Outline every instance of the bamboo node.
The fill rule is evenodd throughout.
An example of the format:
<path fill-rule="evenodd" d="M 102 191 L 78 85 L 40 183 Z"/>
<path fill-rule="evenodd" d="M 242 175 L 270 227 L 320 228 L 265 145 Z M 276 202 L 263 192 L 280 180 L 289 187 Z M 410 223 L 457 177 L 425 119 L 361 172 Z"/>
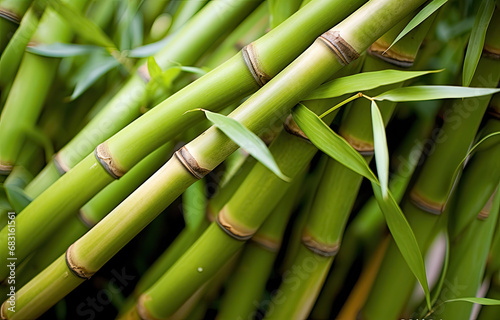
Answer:
<path fill-rule="evenodd" d="M 251 241 L 255 243 L 260 246 L 266 250 L 270 252 L 277 253 L 281 247 L 281 243 L 275 240 L 257 233 L 252 237 Z"/>
<path fill-rule="evenodd" d="M 60 153 L 57 153 L 53 158 L 53 160 L 55 167 L 60 174 L 61 175 L 63 175 L 70 170 L 70 167 L 64 163 L 64 162 L 61 157 Z"/>
<path fill-rule="evenodd" d="M 262 87 L 266 83 L 271 80 L 271 76 L 270 76 L 263 70 L 258 58 L 257 54 L 254 47 L 253 43 L 251 43 L 243 48 L 242 51 L 243 58 L 245 63 L 258 85 Z"/>
<path fill-rule="evenodd" d="M 149 71 L 146 64 L 142 64 L 137 70 L 137 72 L 140 78 L 146 83 L 148 83 L 151 79 L 151 75 L 150 77 Z"/>
<path fill-rule="evenodd" d="M 417 191 L 414 188 L 410 193 L 410 198 L 412 202 L 414 205 L 422 210 L 432 214 L 439 215 L 444 211 L 444 207 L 445 205 L 444 203 L 436 202 L 426 198 Z"/>
<path fill-rule="evenodd" d="M 251 230 L 247 228 L 240 227 L 230 221 L 226 216 L 227 214 L 224 207 L 219 213 L 216 218 L 216 222 L 221 229 L 227 234 L 234 239 L 241 241 L 246 241 L 252 238 L 256 230 Z"/>
<path fill-rule="evenodd" d="M 340 31 L 334 31 L 330 30 L 322 34 L 318 39 L 323 41 L 335 54 L 339 61 L 343 66 L 347 65 L 359 57 L 359 53 L 345 40 L 340 36 Z"/>
<path fill-rule="evenodd" d="M 340 247 L 339 243 L 330 244 L 326 243 L 322 243 L 306 232 L 302 235 L 302 242 L 305 247 L 314 253 L 321 256 L 326 257 L 331 257 L 335 256 L 338 252 Z"/>
<path fill-rule="evenodd" d="M 84 266 L 79 266 L 73 261 L 71 253 L 73 246 L 72 244 L 66 251 L 65 258 L 66 263 L 68 268 L 71 272 L 71 273 L 79 278 L 86 280 L 90 279 L 95 272 L 91 272 L 87 270 Z"/>
<path fill-rule="evenodd" d="M 373 143 L 369 142 L 363 141 L 349 134 L 340 132 L 340 133 L 345 140 L 357 151 L 362 155 L 365 156 L 370 156 L 374 155 L 374 147 Z"/>
<path fill-rule="evenodd" d="M 500 49 L 489 45 L 484 45 L 482 54 L 484 56 L 494 60 L 500 60 Z"/>
<path fill-rule="evenodd" d="M 292 135 L 293 135 L 302 139 L 310 143 L 312 143 L 311 142 L 307 136 L 300 128 L 294 120 L 292 115 L 289 115 L 286 119 L 283 125 L 285 131 Z"/>
<path fill-rule="evenodd" d="M 0 175 L 9 175 L 13 169 L 13 165 L 9 163 L 4 163 L 0 162 Z"/>
<path fill-rule="evenodd" d="M 150 300 L 152 298 L 146 294 L 142 294 L 138 299 L 136 306 L 136 310 L 138 315 L 141 320 L 157 320 L 159 319 L 153 316 L 152 316 L 145 306 L 144 303 L 146 300 Z"/>
<path fill-rule="evenodd" d="M 18 25 L 20 24 L 21 18 L 16 14 L 5 9 L 0 9 L 0 18 L 2 18 L 10 21 Z"/>
<path fill-rule="evenodd" d="M 414 57 L 397 52 L 389 48 L 389 45 L 378 40 L 370 46 L 368 50 L 367 50 L 369 54 L 378 58 L 386 62 L 399 67 L 406 68 L 412 67 L 414 63 Z"/>
<path fill-rule="evenodd" d="M 112 155 L 108 147 L 106 141 L 97 146 L 94 153 L 96 158 L 103 167 L 107 173 L 115 179 L 118 179 L 126 173 L 118 167 L 113 160 Z"/>
<path fill-rule="evenodd" d="M 182 147 L 174 154 L 181 163 L 192 175 L 198 179 L 202 179 L 204 176 L 210 172 L 210 170 L 201 167 L 185 146 Z"/>
<path fill-rule="evenodd" d="M 86 227 L 90 229 L 94 227 L 94 226 L 98 223 L 87 216 L 83 209 L 80 209 L 77 215 L 79 219 Z"/>
<path fill-rule="evenodd" d="M 495 196 L 498 191 L 498 187 L 492 194 L 491 196 L 478 214 L 477 219 L 481 220 L 485 220 L 488 218 L 492 208 L 494 199 Z"/>

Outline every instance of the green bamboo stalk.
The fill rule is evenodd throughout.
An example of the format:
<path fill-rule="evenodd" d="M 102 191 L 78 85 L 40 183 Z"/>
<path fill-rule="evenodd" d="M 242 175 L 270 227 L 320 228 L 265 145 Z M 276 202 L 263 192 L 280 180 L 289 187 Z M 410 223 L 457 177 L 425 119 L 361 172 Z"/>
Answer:
<path fill-rule="evenodd" d="M 142 114 L 141 109 L 144 105 L 147 92 L 145 81 L 150 81 L 146 66 L 141 62 L 139 69 L 127 82 L 123 87 L 89 123 L 67 144 L 59 151 L 54 160 L 55 163 L 49 163 L 44 171 L 33 182 L 26 190 L 32 197 L 36 197 L 60 177 L 62 173 L 67 171 L 75 166 L 99 144 L 120 130 Z M 229 27 L 237 25 L 260 1 L 253 1 L 237 2 L 237 5 L 230 5 L 235 0 L 226 0 L 228 5 L 221 5 L 215 3 L 207 7 L 188 23 L 156 56 L 156 61 L 163 70 L 179 63 L 183 65 L 193 65 L 208 47 Z M 224 18 L 214 20 L 213 16 L 219 15 Z"/>
<path fill-rule="evenodd" d="M 332 303 L 338 295 L 360 251 L 367 261 L 375 249 L 375 245 L 379 243 L 385 232 L 385 220 L 375 198 L 371 197 L 363 206 L 354 219 L 347 227 L 342 245 L 320 295 L 311 313 L 311 319 L 327 319 L 332 311 Z M 389 187 L 396 201 L 400 202 L 403 197 L 423 151 L 422 142 L 427 139 L 430 134 L 434 118 L 418 118 L 404 139 L 401 146 L 396 151 L 391 162 L 395 169 L 390 181 Z"/>
<path fill-rule="evenodd" d="M 236 54 L 246 45 L 254 41 L 265 34 L 266 29 L 268 26 L 268 4 L 264 2 L 241 23 L 217 48 L 215 52 L 205 61 L 204 60 L 203 65 L 209 68 L 214 68 L 226 61 Z"/>
<path fill-rule="evenodd" d="M 45 290 L 43 296 L 32 296 L 41 288 L 33 289 L 48 284 L 36 277 L 18 292 L 17 301 L 18 311 L 14 314 L 5 311 L 6 317 L 34 317 L 52 305 L 63 295 L 93 274 L 164 208 L 191 184 L 217 166 L 226 157 L 237 149 L 237 145 L 216 128 L 213 127 L 181 149 L 154 175 L 102 221 L 69 248 L 66 255 L 58 259 L 40 275 L 59 278 L 58 273 L 52 273 L 51 269 L 58 267 L 61 260 L 68 260 L 68 270 L 75 274 L 67 283 Z M 356 58 L 357 52 L 363 50 L 400 19 L 421 4 L 420 0 L 404 6 L 398 1 L 370 2 L 314 43 L 297 59 L 232 113 L 231 117 L 258 134 L 263 131 L 271 119 L 286 112 L 311 90 L 329 78 L 346 63 Z M 138 312 L 143 318 L 150 314 L 157 318 L 172 315 L 217 269 L 203 261 L 216 253 L 225 262 L 243 243 L 230 236 L 213 222 L 207 230 L 191 248 L 154 286 L 140 297 Z M 360 38 L 352 30 L 361 26 L 362 30 L 372 30 L 371 36 L 365 34 Z M 152 299 L 157 293 L 168 298 L 168 305 Z M 330 45 L 342 43 L 341 55 L 331 49 Z M 248 229 L 255 232 L 251 224 L 243 229 L 245 236 Z M 24 308 L 35 300 L 37 307 Z M 169 284 L 168 289 L 160 284 L 165 279 Z M 341 38 L 335 31 L 347 36 Z M 208 250 L 202 247 L 211 244 Z M 231 228 L 233 234 L 239 230 Z M 307 78 L 306 82 L 296 80 Z M 202 249 L 199 255 L 196 249 Z M 78 276 L 80 281 L 74 281 Z M 181 291 L 174 289 L 182 287 Z"/>
<path fill-rule="evenodd" d="M 166 9 L 170 2 L 170 0 L 145 0 L 141 7 L 141 11 L 143 12 L 143 21 L 146 31 L 150 28 L 157 17 Z M 194 1 L 197 2 L 202 2 L 200 1 Z"/>
<path fill-rule="evenodd" d="M 268 5 L 270 6 L 269 10 L 271 14 L 270 20 L 270 24 L 272 28 L 277 26 L 284 21 L 301 7 L 302 0 L 271 0 Z"/>
<path fill-rule="evenodd" d="M 238 54 L 226 63 L 175 94 L 96 149 L 99 154 L 106 153 L 115 173 L 105 170 L 94 154 L 90 154 L 31 203 L 17 218 L 17 222 L 20 227 L 16 235 L 19 246 L 18 259 L 22 260 L 39 243 L 43 242 L 67 216 L 76 211 L 98 191 L 113 180 L 112 173 L 114 177 L 123 173 L 122 169 L 128 169 L 163 142 L 177 134 L 202 116 L 194 112 L 183 114 L 194 106 L 214 110 L 255 90 L 258 86 L 243 59 L 242 54 Z M 305 46 L 298 38 L 298 33 L 305 42 L 314 37 L 324 26 L 338 21 L 363 1 L 351 1 L 347 7 L 341 0 L 325 2 L 320 0 L 311 3 L 251 46 L 261 59 L 259 65 L 266 74 L 274 75 Z M 7 256 L 6 248 L 0 248 L 0 258 Z M 0 278 L 5 278 L 6 268 L 0 268 Z M 278 60 L 274 54 L 279 47 L 282 51 Z M 337 10 L 325 12 L 327 6 L 337 7 Z M 86 183 L 86 190 L 81 191 L 81 183 Z M 7 229 L 2 229 L 0 237 L 7 234 Z M 232 90 L 226 89 L 230 83 Z M 290 95 L 291 99 L 295 99 L 296 95 Z M 307 21 L 307 28 L 302 29 Z"/>
<path fill-rule="evenodd" d="M 59 59 L 43 57 L 26 52 L 24 56 L 0 117 L 0 135 L 2 139 L 0 146 L 0 174 L 8 174 L 15 164 L 25 138 L 24 128 L 34 126 L 42 107 L 49 88 L 55 76 Z M 35 34 L 32 39 L 35 43 L 49 44 L 55 42 L 65 42 L 71 39 L 72 33 L 65 21 L 52 10 L 48 8 L 44 14 Z M 88 0 L 72 1 L 72 6 L 78 10 L 82 10 Z M 31 93 L 26 95 L 26 88 L 31 88 Z"/>
<path fill-rule="evenodd" d="M 0 88 L 3 94 L 6 94 L 6 88 L 13 80 L 20 64 L 25 49 L 37 28 L 41 17 L 45 9 L 45 3 L 40 1 L 35 1 L 31 6 L 21 21 L 17 30 L 1 55 L 0 60 Z"/>
<path fill-rule="evenodd" d="M 179 5 L 172 18 L 172 24 L 170 25 L 169 32 L 174 32 L 180 29 L 184 24 L 190 20 L 192 16 L 196 14 L 208 1 L 206 0 L 202 0 L 200 1 L 181 1 Z"/>
<path fill-rule="evenodd" d="M 298 195 L 302 188 L 303 177 L 297 177 L 293 184 L 288 190 L 282 198 L 271 214 L 245 247 L 239 262 L 231 277 L 230 277 L 219 308 L 218 319 L 234 319 L 241 318 L 246 319 L 256 312 L 254 303 L 260 301 L 264 291 L 266 283 L 271 272 L 274 263 L 281 246 L 282 240 L 288 220 L 297 201 Z"/>
<path fill-rule="evenodd" d="M 308 316 L 320 291 L 331 264 L 338 251 L 347 220 L 354 204 L 363 177 L 332 160 L 328 165 L 321 183 L 307 222 L 302 234 L 302 244 L 314 254 L 325 259 L 303 277 L 298 289 L 292 282 L 284 283 L 279 290 L 285 301 L 272 312 L 265 316 L 271 319 L 292 318 L 304 318 Z M 401 66 L 408 66 L 412 64 L 418 51 L 419 47 L 429 28 L 431 22 L 427 22 L 414 31 L 406 40 L 387 50 L 389 45 L 409 21 L 409 16 L 396 25 L 370 47 L 371 54 L 379 57 L 379 51 L 387 51 L 382 60 L 371 56 L 366 57 L 363 70 L 368 71 L 386 69 L 393 66 L 387 62 L 395 62 Z M 366 155 L 366 161 L 370 161 L 374 150 L 371 120 L 367 112 L 370 102 L 364 99 L 354 101 L 340 127 L 339 132 L 351 145 L 361 153 Z M 389 102 L 379 106 L 386 126 L 391 116 L 396 104 Z M 375 95 L 380 92 L 400 86 L 403 84 L 395 84 L 376 89 L 369 93 Z M 304 266 L 308 261 L 296 259 L 292 266 Z M 305 255 L 301 259 L 309 259 Z"/>
<path fill-rule="evenodd" d="M 0 34 L 0 56 L 10 39 L 13 35 L 21 20 L 33 0 L 2 0 L 0 3 L 0 30 L 3 30 Z"/>
<path fill-rule="evenodd" d="M 445 283 L 459 284 L 459 287 L 448 291 L 446 285 L 435 306 L 434 315 L 447 319 L 469 318 L 472 311 L 473 304 L 466 302 L 456 302 L 448 304 L 440 304 L 446 300 L 464 297 L 475 297 L 478 290 L 482 283 L 491 241 L 497 224 L 497 220 L 500 206 L 500 193 L 497 191 L 492 200 L 491 207 L 481 210 L 477 212 L 477 218 L 471 222 L 467 228 L 460 234 L 459 238 L 452 239 L 448 269 L 445 278 Z M 470 201 L 474 202 L 475 198 L 467 192 L 471 187 L 467 184 L 475 183 L 473 184 L 483 183 L 485 179 L 480 179 L 466 168 L 457 193 L 458 202 L 453 214 L 457 216 L 468 213 L 468 208 L 459 207 L 465 197 Z M 489 179 L 489 171 L 483 167 L 483 174 L 479 177 Z M 475 157 L 487 157 L 490 155 L 486 152 L 481 152 L 481 154 L 476 154 Z M 490 179 L 496 181 L 498 188 L 500 177 L 497 175 Z M 479 163 L 469 164 L 473 167 L 479 165 Z"/>
<path fill-rule="evenodd" d="M 18 287 L 22 286 L 48 266 L 62 254 L 66 251 L 68 247 L 102 219 L 115 207 L 122 201 L 159 168 L 168 158 L 172 151 L 173 143 L 168 143 L 149 155 L 139 163 L 121 179 L 113 182 L 104 189 L 81 208 L 81 210 L 65 223 L 65 230 L 62 230 L 52 237 L 24 263 L 20 265 L 16 282 Z"/>
<path fill-rule="evenodd" d="M 434 148 L 425 163 L 413 187 L 409 197 L 404 200 L 402 208 L 415 234 L 421 250 L 424 255 L 433 239 L 444 226 L 446 215 L 440 214 L 448 196 L 448 192 L 455 169 L 466 153 L 475 135 L 480 122 L 491 97 L 478 98 L 453 101 L 453 107 L 444 112 L 444 126 L 434 138 Z M 406 265 L 393 241 L 389 247 L 370 295 L 361 313 L 363 319 L 395 318 L 399 315 L 410 295 L 415 281 L 410 270 Z M 480 60 L 471 86 L 478 87 L 496 86 L 500 77 L 500 64 L 486 55 Z M 494 37 L 496 27 L 494 23 L 487 34 L 486 44 L 494 48 L 498 47 L 498 39 Z M 389 302 L 394 308 L 384 308 Z"/>

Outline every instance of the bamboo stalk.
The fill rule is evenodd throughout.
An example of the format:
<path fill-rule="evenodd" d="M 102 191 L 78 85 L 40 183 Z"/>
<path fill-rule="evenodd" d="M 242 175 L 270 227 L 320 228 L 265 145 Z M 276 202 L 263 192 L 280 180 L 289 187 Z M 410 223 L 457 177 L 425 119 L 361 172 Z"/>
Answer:
<path fill-rule="evenodd" d="M 245 247 L 239 262 L 232 276 L 229 280 L 219 308 L 217 319 L 236 319 L 240 317 L 246 320 L 253 312 L 255 315 L 255 302 L 260 300 L 265 289 L 265 286 L 280 248 L 287 223 L 302 187 L 303 176 L 299 176 L 294 182 L 274 209 L 272 213 Z"/>
<path fill-rule="evenodd" d="M 26 52 L 3 109 L 0 118 L 0 135 L 2 139 L 0 146 L 0 174 L 7 175 L 15 164 L 25 138 L 23 131 L 25 126 L 30 127 L 34 126 L 42 107 L 50 85 L 55 75 L 59 60 L 58 59 L 42 57 Z M 73 36 L 65 21 L 49 8 L 44 14 L 36 32 L 32 39 L 36 43 L 42 43 L 47 44 L 55 42 L 66 42 Z M 89 0 L 79 0 L 72 2 L 74 8 L 81 11 Z M 31 88 L 31 94 L 25 94 L 26 87 Z"/>
<path fill-rule="evenodd" d="M 444 226 L 446 215 L 440 214 L 444 207 L 449 186 L 455 169 L 464 156 L 473 140 L 482 117 L 488 105 L 490 97 L 456 100 L 451 108 L 446 110 L 444 115 L 445 123 L 435 138 L 433 151 L 426 160 L 408 198 L 403 201 L 402 208 L 413 230 L 423 254 L 426 252 L 432 240 Z M 363 319 L 393 318 L 398 316 L 409 297 L 415 280 L 409 269 L 402 258 L 395 244 L 391 242 L 370 295 L 361 313 Z M 487 87 L 496 86 L 500 76 L 500 66 L 498 62 L 483 55 L 479 63 L 471 86 Z M 493 27 L 488 30 L 486 44 L 496 48 L 498 39 L 493 36 L 495 27 L 493 19 Z M 393 308 L 383 308 L 388 303 L 392 304 Z M 464 117 L 464 110 L 474 110 L 470 112 Z"/>
<path fill-rule="evenodd" d="M 328 318 L 332 310 L 332 302 L 336 300 L 341 288 L 348 276 L 349 271 L 351 270 L 360 250 L 367 261 L 375 249 L 375 244 L 379 243 L 385 233 L 385 220 L 375 198 L 372 196 L 363 206 L 346 229 L 342 245 L 321 293 L 311 313 L 312 319 L 323 319 Z M 417 120 L 405 137 L 403 143 L 396 151 L 391 163 L 396 168 L 391 176 L 389 187 L 396 201 L 400 202 L 403 197 L 423 151 L 422 143 L 430 134 L 434 118 L 430 117 Z"/>
<path fill-rule="evenodd" d="M 7 93 L 6 88 L 13 80 L 20 64 L 25 49 L 37 28 L 41 17 L 45 9 L 44 2 L 36 1 L 29 9 L 21 21 L 17 30 L 1 55 L 0 60 L 0 88 L 3 94 Z"/>
<path fill-rule="evenodd" d="M 39 196 L 37 192 L 44 190 L 48 187 L 64 173 L 76 165 L 98 145 L 130 123 L 140 115 L 147 94 L 144 80 L 149 81 L 146 65 L 141 62 L 141 66 L 123 87 L 89 123 L 67 144 L 58 152 L 53 163 L 49 163 L 38 179 L 37 177 L 26 191 L 33 197 Z M 193 65 L 218 37 L 229 27 L 237 25 L 260 1 L 253 1 L 237 2 L 237 5 L 220 5 L 215 3 L 203 10 L 197 17 L 192 19 L 156 56 L 156 61 L 163 69 L 174 66 L 178 63 L 185 65 Z M 172 128 L 169 133 L 171 138 L 180 132 Z M 156 149 L 159 145 L 141 156 L 138 160 Z M 224 18 L 214 20 L 213 16 L 220 16 Z M 224 0 L 229 4 L 234 0 Z M 169 127 L 165 122 L 161 125 Z M 169 141 L 168 137 L 162 141 Z M 56 172 L 55 167 L 60 169 Z"/>
<path fill-rule="evenodd" d="M 102 219 L 161 166 L 172 152 L 173 143 L 168 143 L 152 153 L 140 162 L 129 172 L 122 179 L 113 182 L 105 188 L 82 207 L 80 211 L 70 220 L 65 223 L 65 230 L 62 230 L 52 237 L 24 263 L 20 266 L 16 282 L 18 287 L 22 286 L 57 259 L 68 247 Z"/>
<path fill-rule="evenodd" d="M 0 30 L 3 30 L 0 34 L 0 56 L 10 39 L 12 37 L 22 18 L 25 13 L 33 0 L 2 0 L 0 3 Z"/>
<path fill-rule="evenodd" d="M 188 127 L 190 122 L 202 117 L 195 112 L 184 114 L 188 110 L 192 109 L 193 105 L 211 110 L 234 100 L 258 87 L 243 60 L 242 55 L 238 54 L 226 63 L 177 93 L 111 138 L 95 151 L 111 151 L 106 156 L 113 155 L 113 167 L 114 175 L 122 173 L 125 168 L 129 168 L 162 142 L 169 139 L 169 135 L 178 134 L 182 127 Z M 16 236 L 19 246 L 26 249 L 22 252 L 18 252 L 18 259 L 22 260 L 33 249 L 36 243 L 42 242 L 70 214 L 78 209 L 98 191 L 113 180 L 113 176 L 101 166 L 94 154 L 90 154 L 77 165 L 32 202 L 17 218 L 19 228 Z M 340 1 L 325 1 L 312 2 L 267 35 L 256 42 L 253 47 L 262 59 L 259 64 L 267 74 L 274 74 L 305 45 L 297 40 L 297 30 L 302 30 L 301 34 L 305 40 L 313 36 L 326 25 L 341 19 L 361 2 L 353 1 L 349 2 L 350 6 L 342 5 L 332 12 L 324 12 L 325 6 L 338 6 Z M 274 52 L 281 46 L 283 50 L 280 60 L 274 58 Z M 0 258 L 7 255 L 6 248 L 0 248 Z M 85 192 L 81 192 L 81 184 L 88 180 Z M 5 276 L 6 268 L 0 268 L 0 279 Z M 303 30 L 304 22 L 315 21 Z M 5 228 L 0 233 L 0 237 L 8 232 Z M 289 95 L 291 100 L 297 99 L 297 95 Z M 231 84 L 232 90 L 227 90 L 226 84 Z M 255 112 L 254 117 L 264 116 Z M 36 231 L 30 230 L 36 227 Z"/>

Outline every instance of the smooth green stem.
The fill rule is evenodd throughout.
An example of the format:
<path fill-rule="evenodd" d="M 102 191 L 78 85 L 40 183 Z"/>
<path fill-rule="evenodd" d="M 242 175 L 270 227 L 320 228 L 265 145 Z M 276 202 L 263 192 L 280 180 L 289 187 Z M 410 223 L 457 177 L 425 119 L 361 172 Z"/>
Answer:
<path fill-rule="evenodd" d="M 0 88 L 3 89 L 7 88 L 8 84 L 13 81 L 14 78 L 22 59 L 24 50 L 35 32 L 45 8 L 42 4 L 44 2 L 37 1 L 32 5 L 23 18 L 18 29 L 5 49 L 0 58 Z"/>
<path fill-rule="evenodd" d="M 42 57 L 29 53 L 25 53 L 18 73 L 15 79 L 0 118 L 0 136 L 2 140 L 0 144 L 0 171 L 8 172 L 11 167 L 15 165 L 19 153 L 23 146 L 25 137 L 23 130 L 33 127 L 37 120 L 51 84 L 57 70 L 59 59 Z M 49 44 L 55 42 L 65 42 L 71 39 L 72 33 L 65 21 L 52 10 L 48 9 L 44 14 L 35 34 L 32 39 L 38 43 Z M 76 9 L 82 10 L 88 0 L 80 0 L 71 2 Z M 30 88 L 30 94 L 25 94 L 26 88 Z"/>
<path fill-rule="evenodd" d="M 2 0 L 0 3 L 0 9 L 2 13 L 0 17 L 0 56 L 4 50 L 11 38 L 14 34 L 19 23 L 23 17 L 23 16 L 33 0 Z"/>
<path fill-rule="evenodd" d="M 256 302 L 260 301 L 265 289 L 265 286 L 271 271 L 280 247 L 287 223 L 297 199 L 302 185 L 303 180 L 301 176 L 293 184 L 274 209 L 272 213 L 252 239 L 245 247 L 239 262 L 233 274 L 230 278 L 219 308 L 218 319 L 236 319 L 240 317 L 247 320 L 251 314 L 256 312 Z"/>

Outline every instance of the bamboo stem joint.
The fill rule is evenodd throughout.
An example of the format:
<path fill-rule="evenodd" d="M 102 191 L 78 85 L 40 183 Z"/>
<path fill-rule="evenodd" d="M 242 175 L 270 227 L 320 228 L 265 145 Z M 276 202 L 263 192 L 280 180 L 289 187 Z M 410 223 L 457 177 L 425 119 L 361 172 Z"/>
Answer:
<path fill-rule="evenodd" d="M 97 146 L 95 150 L 95 156 L 99 162 L 110 176 L 111 176 L 115 179 L 118 179 L 125 174 L 114 162 L 111 154 L 105 141 Z"/>
<path fill-rule="evenodd" d="M 91 278 L 94 273 L 87 270 L 83 266 L 79 266 L 72 258 L 71 252 L 73 247 L 73 245 L 71 245 L 67 250 L 65 256 L 66 263 L 68 268 L 71 272 L 73 274 L 79 278 L 87 280 Z"/>
<path fill-rule="evenodd" d="M 283 125 L 286 132 L 290 134 L 298 137 L 310 143 L 311 143 L 308 137 L 307 136 L 300 128 L 294 120 L 292 115 L 289 115 L 286 119 Z"/>
<path fill-rule="evenodd" d="M 239 228 L 236 224 L 230 222 L 226 216 L 226 212 L 223 208 L 217 216 L 216 221 L 217 225 L 227 234 L 234 239 L 242 241 L 246 241 L 252 238 L 255 232 L 255 231 L 248 229 L 243 228 Z"/>
<path fill-rule="evenodd" d="M 408 68 L 413 66 L 414 62 L 414 57 L 408 56 L 403 55 L 387 47 L 388 46 L 379 42 L 376 42 L 370 46 L 368 50 L 369 54 L 378 58 L 386 62 L 401 68 Z"/>
<path fill-rule="evenodd" d="M 322 41 L 332 50 L 340 62 L 343 66 L 347 65 L 351 62 L 359 57 L 359 53 L 348 43 L 341 37 L 339 31 L 334 31 L 330 30 L 322 34 L 318 39 Z"/>
<path fill-rule="evenodd" d="M 2 18 L 12 22 L 18 25 L 20 24 L 21 19 L 19 16 L 12 12 L 8 11 L 4 9 L 0 9 L 0 18 Z"/>
<path fill-rule="evenodd" d="M 195 177 L 198 179 L 202 179 L 202 178 L 211 171 L 207 169 L 202 167 L 201 167 L 185 146 L 184 146 L 175 153 L 176 158 L 180 161 L 183 166 Z"/>
<path fill-rule="evenodd" d="M 263 71 L 256 54 L 255 49 L 253 43 L 249 44 L 242 49 L 242 53 L 243 57 L 245 63 L 258 85 L 262 86 L 272 78 L 267 73 Z"/>

